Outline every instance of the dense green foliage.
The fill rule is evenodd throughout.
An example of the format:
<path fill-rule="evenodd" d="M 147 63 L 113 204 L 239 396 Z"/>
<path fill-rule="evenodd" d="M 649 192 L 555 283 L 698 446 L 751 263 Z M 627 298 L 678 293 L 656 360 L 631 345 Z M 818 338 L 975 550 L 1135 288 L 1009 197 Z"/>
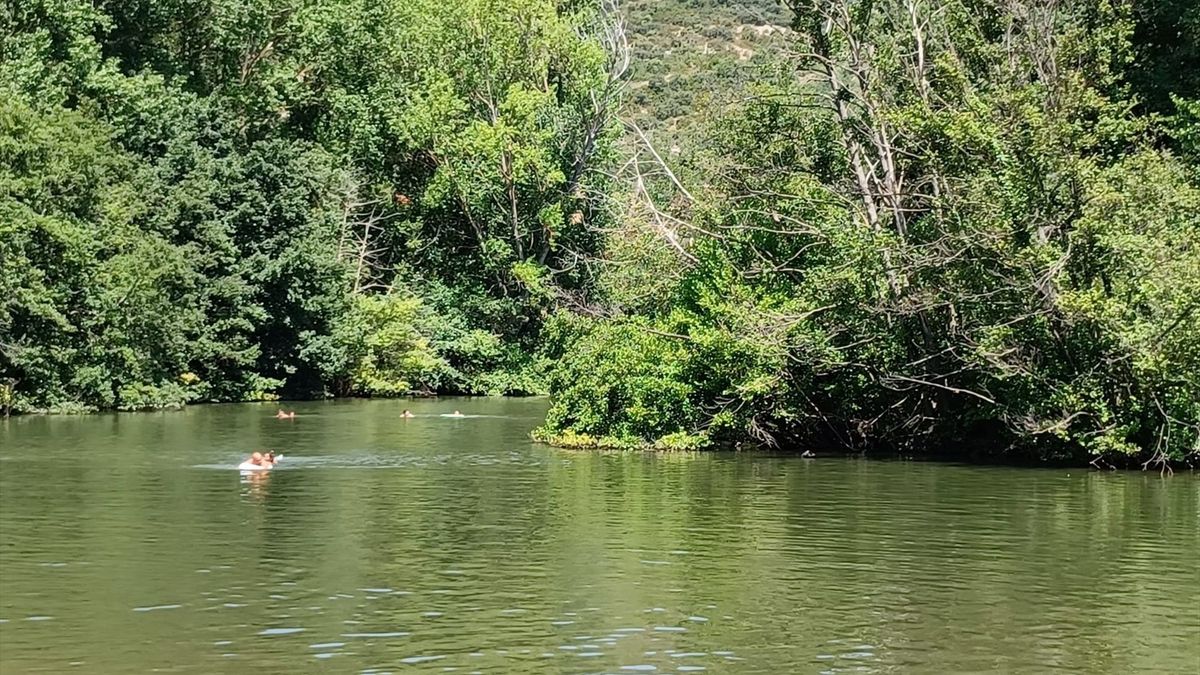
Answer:
<path fill-rule="evenodd" d="M 927 0 L 750 2 L 630 0 L 625 34 L 600 1 L 391 0 L 383 2 L 30 2 L 0 8 L 0 406 L 18 411 L 156 407 L 193 401 L 434 392 L 554 394 L 553 407 L 537 437 L 566 445 L 682 449 L 752 445 L 1019 454 L 1038 458 L 1176 460 L 1200 453 L 1200 13 L 1192 2 Z"/>
<path fill-rule="evenodd" d="M 611 245 L 606 319 L 560 319 L 574 341 L 555 376 L 556 403 L 538 437 L 580 444 L 649 445 L 669 434 L 707 443 L 1035 454 L 1039 457 L 1178 459 L 1200 452 L 1200 173 L 1196 150 L 1196 44 L 1135 42 L 1140 35 L 1196 37 L 1197 14 L 1178 3 L 1057 3 L 919 2 L 794 1 L 790 52 L 801 73 L 762 84 L 751 101 L 720 117 L 705 144 L 655 196 L 661 207 L 641 211 L 645 226 Z M 666 271 L 646 293 L 645 266 Z"/>
<path fill-rule="evenodd" d="M 591 279 L 571 262 L 598 247 L 595 167 L 611 150 L 614 127 L 601 96 L 611 78 L 601 13 L 588 3 L 560 5 L 549 0 L 282 3 L 275 0 L 223 0 L 201 3 L 167 2 L 25 2 L 0 6 L 0 321 L 0 382 L 5 410 L 151 407 L 185 402 L 338 394 L 396 394 L 414 390 L 530 393 L 545 387 L 529 366 L 551 284 L 566 289 L 586 287 Z"/>

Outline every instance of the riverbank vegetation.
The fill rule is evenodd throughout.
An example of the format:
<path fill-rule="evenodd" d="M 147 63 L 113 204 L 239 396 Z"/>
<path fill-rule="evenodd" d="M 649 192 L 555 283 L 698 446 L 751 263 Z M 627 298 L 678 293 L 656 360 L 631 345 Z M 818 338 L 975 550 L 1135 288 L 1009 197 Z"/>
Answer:
<path fill-rule="evenodd" d="M 220 0 L 213 2 L 21 2 L 0 8 L 0 372 L 6 409 L 139 408 L 198 401 L 437 391 L 464 393 L 531 393 L 545 390 L 535 353 L 541 318 L 554 298 L 549 289 L 573 290 L 591 283 L 576 258 L 599 251 L 598 165 L 609 160 L 616 88 L 603 14 L 587 3 L 563 8 L 545 0 L 285 3 L 271 0 Z"/>
<path fill-rule="evenodd" d="M 1200 194 L 1197 183 L 1195 56 L 1200 14 L 1172 3 L 927 3 L 794 2 L 785 70 L 754 85 L 742 105 L 727 106 L 690 162 L 663 178 L 645 215 L 649 228 L 662 227 L 668 246 L 609 246 L 617 291 L 603 318 L 562 318 L 573 337 L 554 378 L 558 396 L 541 435 L 551 440 L 561 433 L 648 443 L 672 434 L 692 434 L 697 443 L 908 449 L 957 447 L 959 453 L 1017 453 L 1041 457 L 1177 459 L 1197 452 L 1200 415 Z M 624 271 L 647 265 L 670 277 L 645 296 L 643 280 Z"/>
<path fill-rule="evenodd" d="M 536 438 L 579 447 L 770 447 L 999 454 L 1076 461 L 1179 461 L 1200 451 L 1200 13 L 1188 2 L 789 1 L 783 5 L 631 2 L 625 13 L 597 3 L 550 0 L 283 4 L 260 0 L 247 3 L 29 3 L 5 10 L 0 57 L 0 387 L 8 409 L 137 408 L 190 401 L 428 392 L 553 394 L 552 410 Z"/>

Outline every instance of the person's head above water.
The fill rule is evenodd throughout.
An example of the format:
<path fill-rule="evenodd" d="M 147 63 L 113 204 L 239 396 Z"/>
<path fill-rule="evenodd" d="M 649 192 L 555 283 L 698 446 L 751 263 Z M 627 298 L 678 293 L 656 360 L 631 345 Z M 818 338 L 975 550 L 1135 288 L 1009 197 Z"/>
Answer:
<path fill-rule="evenodd" d="M 263 453 L 256 451 L 251 454 L 251 462 L 257 464 L 261 463 L 263 459 Z"/>

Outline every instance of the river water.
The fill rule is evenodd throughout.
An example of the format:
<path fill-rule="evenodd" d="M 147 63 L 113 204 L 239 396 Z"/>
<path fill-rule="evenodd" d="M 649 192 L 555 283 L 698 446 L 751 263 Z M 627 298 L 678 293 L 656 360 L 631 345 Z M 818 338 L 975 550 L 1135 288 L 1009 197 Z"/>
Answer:
<path fill-rule="evenodd" d="M 533 445 L 526 437 L 546 409 L 544 400 L 444 399 L 296 404 L 297 418 L 276 421 L 271 405 L 199 406 L 176 412 L 0 420 L 0 673 L 106 673 L 661 672 L 756 673 L 1059 671 L 1110 673 L 1200 671 L 1200 485 L 1198 476 L 1004 468 L 716 453 L 698 455 L 582 454 Z M 243 477 L 234 468 L 250 449 L 280 449 L 286 459 L 270 474 Z M 469 417 L 444 418 L 456 407 Z M 419 416 L 400 419 L 404 406 Z"/>

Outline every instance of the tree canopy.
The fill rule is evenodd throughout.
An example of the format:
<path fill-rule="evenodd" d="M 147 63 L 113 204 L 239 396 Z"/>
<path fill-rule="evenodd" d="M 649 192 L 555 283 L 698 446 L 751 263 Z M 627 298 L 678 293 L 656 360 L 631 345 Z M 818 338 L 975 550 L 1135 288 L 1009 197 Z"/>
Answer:
<path fill-rule="evenodd" d="M 568 290 L 592 283 L 577 255 L 597 251 L 595 227 L 603 216 L 595 169 L 612 151 L 613 62 L 605 45 L 609 19 L 596 7 L 533 0 L 377 3 L 240 1 L 223 2 L 39 2 L 8 4 L 0 11 L 0 245 L 3 254 L 0 365 L 8 409 L 151 408 L 190 401 L 434 390 L 480 393 L 541 391 L 527 372 L 547 299 L 539 278 Z"/>
<path fill-rule="evenodd" d="M 1166 463 L 1200 454 L 1200 14 L 1180 1 L 788 0 L 784 3 L 632 2 L 623 10 L 600 0 L 171 1 L 33 1 L 0 7 L 0 407 L 17 412 L 148 408 L 191 402 L 425 392 L 553 394 L 551 412 L 535 437 L 566 445 L 677 448 L 761 446 L 1004 455 L 1075 461 Z"/>

